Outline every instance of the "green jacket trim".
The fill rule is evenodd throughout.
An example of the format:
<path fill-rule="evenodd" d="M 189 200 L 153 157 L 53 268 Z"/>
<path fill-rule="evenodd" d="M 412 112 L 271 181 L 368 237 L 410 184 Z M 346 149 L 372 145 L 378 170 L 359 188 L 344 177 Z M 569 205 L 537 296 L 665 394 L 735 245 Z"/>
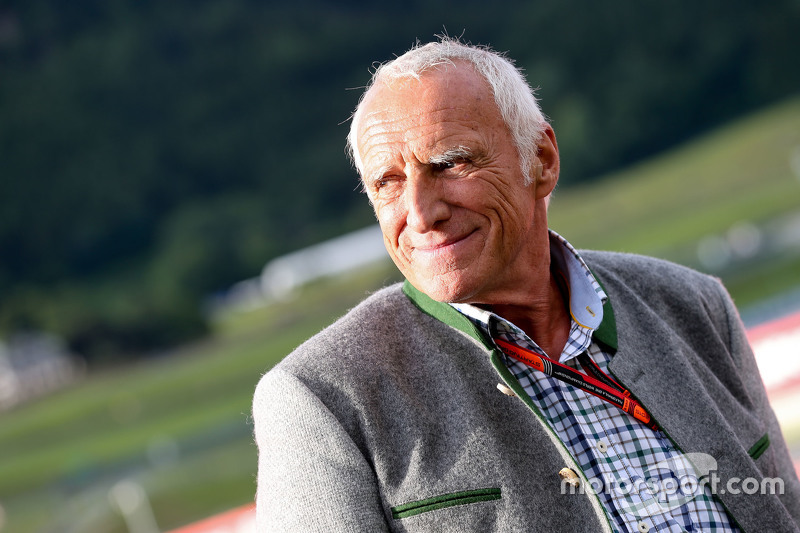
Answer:
<path fill-rule="evenodd" d="M 616 320 L 612 305 L 607 291 L 598 277 L 592 273 L 598 283 L 606 294 L 607 298 L 603 306 L 603 319 L 600 325 L 593 333 L 593 337 L 615 351 L 618 349 L 618 338 Z"/>
<path fill-rule="evenodd" d="M 748 451 L 748 455 L 755 460 L 759 458 L 766 450 L 770 446 L 769 436 L 770 435 L 766 434 L 758 440 Z"/>
<path fill-rule="evenodd" d="M 477 327 L 465 316 L 448 304 L 434 300 L 414 287 L 407 279 L 403 285 L 403 291 L 413 304 L 425 313 L 458 330 L 468 335 L 478 341 L 488 350 L 494 349 L 494 343 Z"/>
<path fill-rule="evenodd" d="M 430 511 L 456 506 L 487 501 L 497 500 L 501 498 L 501 488 L 486 488 L 481 489 L 451 493 L 446 494 L 422 500 L 402 504 L 391 508 L 393 519 L 399 519 L 406 518 Z"/>

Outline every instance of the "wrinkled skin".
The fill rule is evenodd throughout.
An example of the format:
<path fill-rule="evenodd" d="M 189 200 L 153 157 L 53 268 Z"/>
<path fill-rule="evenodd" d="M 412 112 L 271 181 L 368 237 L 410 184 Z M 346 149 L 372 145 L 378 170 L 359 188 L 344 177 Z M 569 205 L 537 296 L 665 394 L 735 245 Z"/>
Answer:
<path fill-rule="evenodd" d="M 367 94 L 357 121 L 357 148 L 362 160 L 364 185 L 383 232 L 386 248 L 398 268 L 415 287 L 438 301 L 498 305 L 548 306 L 554 286 L 550 279 L 545 197 L 553 190 L 558 178 L 558 152 L 553 132 L 549 125 L 538 147 L 539 153 L 529 173 L 534 182 L 526 187 L 513 139 L 495 104 L 488 84 L 467 65 L 459 62 L 444 69 L 426 72 L 420 79 L 405 79 L 388 85 L 376 84 Z"/>

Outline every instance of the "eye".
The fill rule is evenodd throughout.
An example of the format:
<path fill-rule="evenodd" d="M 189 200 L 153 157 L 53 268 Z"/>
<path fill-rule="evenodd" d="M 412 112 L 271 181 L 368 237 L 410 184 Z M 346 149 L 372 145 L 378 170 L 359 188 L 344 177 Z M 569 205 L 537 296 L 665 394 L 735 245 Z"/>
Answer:
<path fill-rule="evenodd" d="M 389 185 L 393 180 L 393 178 L 389 177 L 385 177 L 375 181 L 375 189 L 378 190 L 383 188 Z"/>
<path fill-rule="evenodd" d="M 458 171 L 466 170 L 472 162 L 472 153 L 465 148 L 462 147 L 450 150 L 447 150 L 440 154 L 433 155 L 428 162 L 430 168 L 433 173 L 442 173 L 454 169 Z"/>
<path fill-rule="evenodd" d="M 383 197 L 390 197 L 396 195 L 397 191 L 400 186 L 401 178 L 395 175 L 388 175 L 375 179 L 373 182 L 372 187 L 376 195 Z"/>
<path fill-rule="evenodd" d="M 450 161 L 439 162 L 431 163 L 431 167 L 434 172 L 440 172 L 445 170 L 454 168 L 458 162 L 450 160 Z"/>

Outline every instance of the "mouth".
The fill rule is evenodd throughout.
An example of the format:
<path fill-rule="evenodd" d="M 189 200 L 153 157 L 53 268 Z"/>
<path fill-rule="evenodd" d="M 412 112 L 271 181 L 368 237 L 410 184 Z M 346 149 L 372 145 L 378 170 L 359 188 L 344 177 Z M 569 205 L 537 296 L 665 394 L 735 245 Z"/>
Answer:
<path fill-rule="evenodd" d="M 428 254 L 438 254 L 445 253 L 452 250 L 454 251 L 471 239 L 478 231 L 477 229 L 461 236 L 450 238 L 438 243 L 433 243 L 414 246 L 414 251 Z"/>

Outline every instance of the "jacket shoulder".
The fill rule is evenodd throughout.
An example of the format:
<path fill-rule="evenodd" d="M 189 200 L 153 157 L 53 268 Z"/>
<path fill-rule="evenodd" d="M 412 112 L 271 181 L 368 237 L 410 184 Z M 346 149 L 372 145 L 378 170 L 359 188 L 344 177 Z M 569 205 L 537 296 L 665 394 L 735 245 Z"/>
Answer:
<path fill-rule="evenodd" d="M 593 273 L 600 277 L 602 283 L 613 280 L 617 281 L 634 288 L 652 290 L 662 289 L 678 292 L 690 290 L 706 289 L 716 293 L 720 285 L 719 279 L 682 265 L 658 258 L 629 253 L 586 250 L 581 250 L 580 253 Z"/>
<path fill-rule="evenodd" d="M 707 336 L 711 330 L 699 328 L 713 328 L 726 339 L 734 322 L 738 322 L 738 314 L 726 290 L 719 279 L 684 266 L 661 259 L 626 253 L 585 251 L 581 255 L 608 295 L 619 324 L 620 312 L 627 316 L 629 321 L 639 321 L 648 316 L 669 327 L 684 338 L 698 338 Z"/>
<path fill-rule="evenodd" d="M 373 343 L 391 339 L 396 333 L 396 322 L 414 310 L 402 292 L 402 285 L 398 283 L 382 289 L 370 295 L 331 324 L 302 343 L 279 364 L 283 366 L 292 366 L 303 363 L 309 358 L 317 359 L 340 356 L 368 343 Z"/>
<path fill-rule="evenodd" d="M 438 320 L 422 312 L 404 293 L 401 284 L 395 284 L 374 293 L 333 323 L 301 344 L 275 367 L 293 374 L 310 378 L 314 376 L 324 381 L 339 379 L 354 379 L 359 376 L 365 379 L 377 378 L 382 374 L 408 371 L 409 354 L 418 354 L 451 343 L 468 345 L 473 342 Z"/>

